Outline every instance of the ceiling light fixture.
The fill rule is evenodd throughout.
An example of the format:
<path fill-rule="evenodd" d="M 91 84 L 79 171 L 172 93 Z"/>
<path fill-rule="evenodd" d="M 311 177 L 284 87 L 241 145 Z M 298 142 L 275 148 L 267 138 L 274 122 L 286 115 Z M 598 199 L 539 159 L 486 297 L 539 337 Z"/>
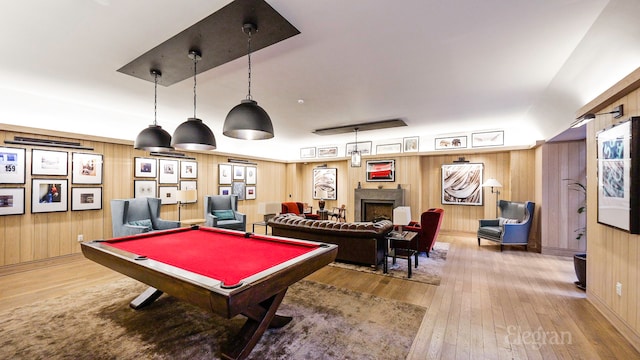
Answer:
<path fill-rule="evenodd" d="M 242 29 L 248 36 L 248 94 L 244 100 L 238 105 L 231 109 L 226 117 L 223 129 L 223 135 L 233 138 L 251 140 L 260 140 L 274 138 L 274 133 L 273 126 L 270 118 L 266 111 L 253 100 L 251 94 L 251 34 L 257 31 L 257 25 L 250 23 L 245 23 Z"/>
<path fill-rule="evenodd" d="M 216 142 L 214 134 L 208 126 L 200 119 L 196 117 L 196 87 L 197 63 L 201 58 L 200 50 L 192 49 L 189 52 L 188 57 L 193 60 L 194 78 L 193 94 L 194 98 L 194 113 L 193 118 L 189 118 L 175 129 L 172 144 L 175 148 L 185 150 L 212 150 L 216 149 Z"/>
<path fill-rule="evenodd" d="M 580 118 L 579 118 L 572 124 L 571 128 L 578 128 L 584 125 L 592 120 L 596 118 L 596 116 L 603 115 L 614 114 L 613 118 L 621 118 L 624 114 L 623 105 L 617 105 L 611 112 L 601 113 L 596 114 L 590 113 L 586 114 Z"/>
<path fill-rule="evenodd" d="M 171 135 L 165 130 L 161 126 L 157 125 L 157 91 L 158 79 L 161 75 L 160 71 L 156 69 L 151 69 L 150 72 L 154 79 L 154 119 L 153 124 L 139 133 L 134 143 L 134 148 L 151 151 L 164 151 L 173 150 L 171 143 Z"/>
<path fill-rule="evenodd" d="M 358 143 L 357 138 L 358 128 L 354 128 L 355 134 L 355 145 L 354 149 L 351 153 L 351 167 L 361 167 L 361 154 L 357 147 Z"/>

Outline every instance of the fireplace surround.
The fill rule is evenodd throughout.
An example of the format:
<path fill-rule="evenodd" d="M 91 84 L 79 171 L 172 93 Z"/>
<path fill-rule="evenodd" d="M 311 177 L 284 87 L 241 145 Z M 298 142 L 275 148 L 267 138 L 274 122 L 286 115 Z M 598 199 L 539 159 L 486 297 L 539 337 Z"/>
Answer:
<path fill-rule="evenodd" d="M 391 216 L 393 209 L 399 206 L 404 206 L 404 189 L 361 189 L 361 188 L 354 191 L 355 196 L 354 207 L 354 221 L 369 221 L 373 219 L 366 219 L 365 207 L 370 206 L 374 207 L 372 211 L 368 211 L 369 215 L 374 214 L 385 214 L 389 211 L 389 219 L 393 218 Z"/>

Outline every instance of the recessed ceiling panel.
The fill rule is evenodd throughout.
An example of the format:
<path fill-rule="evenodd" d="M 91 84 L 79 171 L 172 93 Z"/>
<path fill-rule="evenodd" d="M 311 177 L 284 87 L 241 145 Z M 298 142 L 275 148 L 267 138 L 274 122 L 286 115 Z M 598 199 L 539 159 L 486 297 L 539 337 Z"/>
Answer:
<path fill-rule="evenodd" d="M 243 32 L 243 23 L 254 23 L 257 27 L 257 33 L 252 34 L 251 46 L 252 52 L 271 45 L 300 33 L 295 27 L 263 0 L 236 0 L 140 56 L 118 70 L 119 72 L 153 82 L 154 78 L 150 73 L 151 68 L 160 70 L 163 76 L 158 79 L 159 84 L 168 86 L 193 76 L 193 62 L 188 56 L 189 50 L 193 48 L 197 49 L 202 53 L 202 58 L 197 65 L 197 72 L 200 73 L 243 56 L 247 56 L 247 43 L 248 35 Z"/>

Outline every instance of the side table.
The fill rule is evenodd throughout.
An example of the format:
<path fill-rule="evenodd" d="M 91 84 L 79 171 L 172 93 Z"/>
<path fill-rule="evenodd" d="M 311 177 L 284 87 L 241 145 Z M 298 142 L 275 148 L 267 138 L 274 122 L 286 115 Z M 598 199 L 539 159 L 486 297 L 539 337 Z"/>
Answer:
<path fill-rule="evenodd" d="M 384 251 L 384 257 L 383 272 L 388 274 L 388 258 L 392 256 L 392 264 L 395 264 L 398 257 L 407 260 L 408 278 L 411 278 L 412 272 L 412 264 L 411 258 L 415 257 L 415 267 L 418 267 L 418 252 L 410 248 L 410 244 L 417 234 L 416 232 L 410 231 L 403 231 L 402 233 L 392 232 L 386 237 L 387 242 Z M 391 255 L 389 250 L 392 246 L 393 247 Z"/>
<path fill-rule="evenodd" d="M 267 235 L 268 229 L 268 223 L 264 221 L 260 221 L 262 222 L 258 222 L 252 223 L 252 233 L 255 233 L 255 227 L 258 226 L 263 226 L 265 230 L 265 235 Z"/>
<path fill-rule="evenodd" d="M 328 215 L 329 211 L 327 210 L 317 210 L 317 215 L 319 215 L 319 220 L 328 220 Z"/>

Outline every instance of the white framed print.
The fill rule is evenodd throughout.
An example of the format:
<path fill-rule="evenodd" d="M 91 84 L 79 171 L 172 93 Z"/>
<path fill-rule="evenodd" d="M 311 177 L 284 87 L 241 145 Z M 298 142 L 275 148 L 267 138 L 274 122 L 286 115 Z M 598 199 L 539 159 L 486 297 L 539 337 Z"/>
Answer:
<path fill-rule="evenodd" d="M 419 137 L 417 136 L 415 137 L 409 137 L 403 138 L 403 152 L 418 152 L 419 150 Z"/>
<path fill-rule="evenodd" d="M 68 208 L 68 179 L 32 179 L 32 203 L 31 212 L 34 213 L 59 212 L 66 212 Z"/>
<path fill-rule="evenodd" d="M 102 184 L 103 155 L 99 154 L 79 153 L 72 153 L 72 184 Z"/>
<path fill-rule="evenodd" d="M 157 163 L 156 159 L 136 157 L 134 160 L 134 176 L 136 177 L 157 178 Z"/>
<path fill-rule="evenodd" d="M 160 159 L 159 162 L 159 184 L 178 184 L 178 161 L 174 160 Z"/>
<path fill-rule="evenodd" d="M 98 210 L 102 209 L 102 187 L 73 187 L 71 190 L 71 211 L 94 210 Z"/>
<path fill-rule="evenodd" d="M 232 190 L 231 186 L 220 186 L 219 189 L 219 195 L 230 195 L 232 194 Z"/>
<path fill-rule="evenodd" d="M 180 190 L 196 190 L 197 192 L 197 181 L 193 180 L 183 180 L 181 181 L 180 182 Z M 197 197 L 196 195 L 196 200 L 192 201 L 186 201 L 183 203 L 196 203 L 197 201 Z"/>
<path fill-rule="evenodd" d="M 177 204 L 177 193 L 178 187 L 176 186 L 159 186 L 159 197 L 161 200 L 161 205 L 166 205 Z"/>
<path fill-rule="evenodd" d="M 246 179 L 245 183 L 248 185 L 256 185 L 257 181 L 257 167 L 255 166 L 247 166 L 246 169 Z"/>
<path fill-rule="evenodd" d="M 235 165 L 233 165 L 233 179 L 234 181 L 239 180 L 245 180 L 245 166 Z"/>
<path fill-rule="evenodd" d="M 0 188 L 0 216 L 9 215 L 21 215 L 25 213 L 25 188 Z"/>
<path fill-rule="evenodd" d="M 68 176 L 68 152 L 33 149 L 32 152 L 32 175 L 57 175 Z"/>
<path fill-rule="evenodd" d="M 26 171 L 25 168 L 25 156 L 26 150 L 22 148 L 0 147 L 0 184 L 25 184 Z"/>
<path fill-rule="evenodd" d="M 228 164 L 219 164 L 218 168 L 219 172 L 218 174 L 219 176 L 219 185 L 231 185 L 233 180 L 232 173 L 232 165 Z"/>
<path fill-rule="evenodd" d="M 196 161 L 188 161 L 184 160 L 180 162 L 180 176 L 181 178 L 192 179 L 196 179 L 197 177 L 197 169 L 198 169 L 197 165 L 198 165 Z"/>
<path fill-rule="evenodd" d="M 134 180 L 134 198 L 146 197 L 157 198 L 157 194 L 156 181 L 154 180 Z"/>
<path fill-rule="evenodd" d="M 256 186 L 246 186 L 245 191 L 245 199 L 248 200 L 252 200 L 256 199 Z"/>
<path fill-rule="evenodd" d="M 300 158 L 312 158 L 316 157 L 316 148 L 314 147 L 309 147 L 305 148 L 301 148 L 300 151 Z"/>

